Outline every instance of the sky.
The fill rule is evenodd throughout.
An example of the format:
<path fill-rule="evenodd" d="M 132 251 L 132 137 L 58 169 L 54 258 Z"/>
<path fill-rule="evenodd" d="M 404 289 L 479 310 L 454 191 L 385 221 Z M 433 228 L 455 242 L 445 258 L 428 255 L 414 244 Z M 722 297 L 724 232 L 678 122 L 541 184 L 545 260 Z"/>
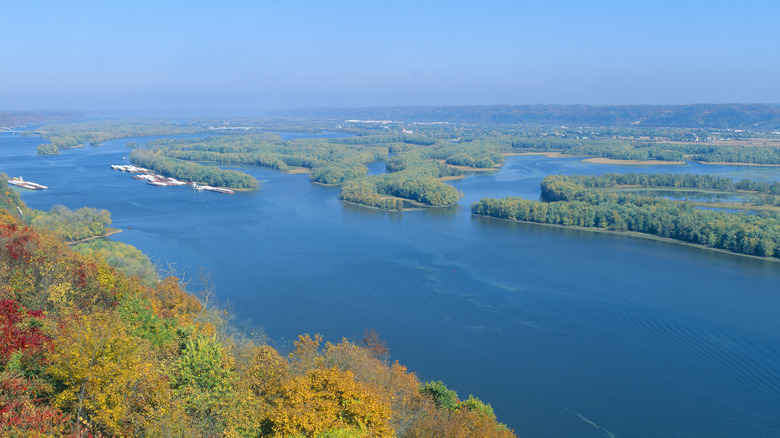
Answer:
<path fill-rule="evenodd" d="M 543 104 L 596 104 L 780 103 L 780 2 L 747 0 L 528 1 L 373 1 L 224 0 L 216 1 L 86 1 L 0 0 L 0 109 L 157 110 L 261 111 L 286 108 L 444 105 Z"/>

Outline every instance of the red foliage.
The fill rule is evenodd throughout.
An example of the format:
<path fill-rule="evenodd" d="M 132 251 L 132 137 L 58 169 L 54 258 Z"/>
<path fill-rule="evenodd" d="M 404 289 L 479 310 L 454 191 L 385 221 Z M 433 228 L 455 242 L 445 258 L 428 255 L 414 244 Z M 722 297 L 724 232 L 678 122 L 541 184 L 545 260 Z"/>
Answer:
<path fill-rule="evenodd" d="M 65 428 L 68 417 L 58 410 L 44 403 L 36 394 L 45 390 L 38 381 L 27 379 L 4 372 L 0 377 L 0 435 L 5 436 L 23 436 L 19 434 L 31 435 L 33 431 L 50 435 L 59 435 Z"/>
<path fill-rule="evenodd" d="M 13 261 L 20 261 L 25 262 L 29 261 L 32 255 L 29 250 L 28 245 L 29 241 L 37 241 L 39 236 L 31 229 L 27 227 L 20 227 L 15 224 L 2 224 L 0 227 L 0 240 L 4 245 L 9 257 Z"/>
<path fill-rule="evenodd" d="M 43 312 L 38 310 L 34 311 L 25 310 L 17 302 L 10 300 L 0 300 L 0 366 L 5 366 L 15 352 L 22 352 L 24 358 L 32 361 L 40 365 L 44 359 L 44 354 L 48 348 L 50 339 L 42 330 L 39 325 L 34 323 L 35 319 L 44 319 Z"/>
<path fill-rule="evenodd" d="M 380 338 L 377 332 L 373 329 L 366 328 L 362 340 L 363 344 L 374 357 L 381 360 L 386 360 L 389 356 L 389 349 L 386 344 L 385 341 Z"/>

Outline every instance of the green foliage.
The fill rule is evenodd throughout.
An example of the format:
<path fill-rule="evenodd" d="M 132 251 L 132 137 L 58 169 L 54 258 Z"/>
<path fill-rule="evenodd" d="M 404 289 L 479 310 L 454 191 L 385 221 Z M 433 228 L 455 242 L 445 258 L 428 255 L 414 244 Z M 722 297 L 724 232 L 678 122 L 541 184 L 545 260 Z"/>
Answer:
<path fill-rule="evenodd" d="M 457 409 L 461 406 L 456 392 L 447 388 L 443 382 L 439 380 L 439 381 L 433 381 L 425 383 L 420 390 L 421 393 L 430 396 L 436 406 L 441 409 L 446 409 L 452 411 Z"/>
<path fill-rule="evenodd" d="M 197 182 L 213 186 L 235 188 L 258 189 L 258 183 L 254 178 L 242 172 L 222 169 L 215 167 L 206 166 L 173 158 L 167 158 L 152 150 L 144 149 L 136 149 L 131 152 L 130 158 L 131 162 L 139 166 L 151 169 L 162 174 L 186 181 Z"/>
<path fill-rule="evenodd" d="M 613 177 L 571 177 L 554 175 L 546 177 L 542 183 L 542 197 L 546 202 L 531 201 L 520 198 L 482 199 L 472 205 L 472 213 L 508 219 L 553 224 L 603 228 L 619 231 L 636 231 L 751 255 L 780 258 L 780 218 L 776 215 L 753 215 L 742 213 L 730 213 L 697 208 L 692 203 L 626 194 L 609 193 L 585 187 L 579 180 L 595 184 Z M 689 178 L 683 176 L 666 180 L 670 183 L 688 180 L 704 184 L 721 182 L 704 178 Z M 648 180 L 664 181 L 664 178 L 647 177 Z M 636 176 L 637 181 L 645 178 Z"/>
<path fill-rule="evenodd" d="M 694 147 L 690 152 L 695 160 L 710 162 L 754 163 L 759 164 L 780 164 L 780 148 L 776 147 L 746 147 L 726 145 L 714 146 L 714 144 Z"/>
<path fill-rule="evenodd" d="M 388 210 L 402 210 L 405 204 L 403 200 L 389 196 L 383 195 L 378 192 L 374 183 L 370 180 L 366 179 L 362 179 L 357 181 L 351 181 L 344 185 L 340 192 L 339 198 L 343 200 L 372 207 Z"/>
<path fill-rule="evenodd" d="M 7 183 L 8 179 L 9 179 L 7 174 L 0 172 L 0 219 L 4 216 L 19 217 L 19 211 L 23 211 L 28 210 L 21 200 L 19 193 L 11 188 Z"/>
<path fill-rule="evenodd" d="M 177 331 L 178 327 L 178 323 L 175 319 L 169 318 L 163 318 L 155 312 L 150 301 L 144 295 L 136 293 L 137 294 L 129 294 L 120 301 L 118 306 L 119 312 L 122 318 L 127 324 L 132 335 L 138 338 L 147 340 L 153 345 L 159 348 L 171 345 L 178 340 Z"/>
<path fill-rule="evenodd" d="M 143 284 L 150 286 L 154 286 L 158 281 L 157 269 L 148 257 L 139 250 L 129 245 L 120 242 L 103 239 L 95 239 L 89 241 L 80 243 L 74 246 L 75 251 L 83 254 L 96 256 L 105 261 L 111 266 L 127 276 L 135 276 L 139 278 Z"/>
<path fill-rule="evenodd" d="M 478 414 L 482 416 L 494 419 L 496 418 L 495 414 L 491 405 L 483 402 L 480 399 L 470 395 L 468 399 L 464 401 L 460 402 L 459 407 Z"/>
<path fill-rule="evenodd" d="M 46 144 L 41 144 L 37 146 L 37 155 L 55 155 L 59 154 L 59 147 L 51 142 Z"/>
<path fill-rule="evenodd" d="M 317 435 L 317 438 L 362 438 L 368 435 L 364 432 L 356 429 L 350 428 L 339 428 L 323 432 Z"/>
<path fill-rule="evenodd" d="M 317 167 L 311 171 L 311 181 L 326 184 L 341 184 L 347 181 L 352 180 L 366 176 L 368 172 L 367 168 L 361 163 L 353 163 L 352 165 L 346 164 L 336 164 Z"/>
<path fill-rule="evenodd" d="M 159 148 L 159 153 L 169 158 L 190 161 L 207 161 L 225 165 L 234 164 L 247 164 L 264 166 L 283 171 L 288 171 L 295 167 L 303 167 L 311 170 L 311 181 L 324 184 L 338 184 L 367 175 L 365 164 L 383 159 L 387 154 L 387 149 L 379 146 L 364 146 L 369 143 L 332 142 L 319 139 L 301 139 L 286 141 L 255 133 L 193 140 L 163 140 L 152 143 Z M 383 139 L 373 139 L 378 142 Z"/>
<path fill-rule="evenodd" d="M 84 207 L 74 211 L 70 210 L 64 206 L 60 205 L 54 205 L 49 212 L 33 211 L 26 218 L 32 226 L 47 229 L 62 237 L 66 240 L 72 242 L 98 236 L 103 236 L 111 223 L 110 214 L 108 211 Z"/>
<path fill-rule="evenodd" d="M 434 177 L 419 173 L 415 174 L 407 171 L 388 174 L 370 176 L 360 180 L 348 182 L 341 190 L 340 199 L 374 207 L 393 210 L 399 210 L 403 208 L 403 201 L 392 197 L 408 199 L 415 201 L 425 206 L 446 206 L 455 204 L 461 196 L 455 188 L 440 181 Z"/>
<path fill-rule="evenodd" d="M 44 125 L 39 132 L 42 138 L 50 141 L 50 145 L 45 145 L 47 153 L 55 153 L 54 149 L 65 149 L 83 146 L 88 143 L 96 147 L 106 141 L 119 138 L 165 135 L 202 133 L 207 131 L 204 127 L 194 125 L 150 120 L 103 120 L 73 123 L 61 123 Z M 41 150 L 39 146 L 39 155 Z"/>
<path fill-rule="evenodd" d="M 235 397 L 236 391 L 237 378 L 231 365 L 225 348 L 212 337 L 198 336 L 186 340 L 181 353 L 174 365 L 174 372 L 172 376 L 172 385 L 185 404 L 190 415 L 201 422 L 201 427 L 214 433 L 221 434 L 227 426 L 225 414 L 229 409 Z"/>

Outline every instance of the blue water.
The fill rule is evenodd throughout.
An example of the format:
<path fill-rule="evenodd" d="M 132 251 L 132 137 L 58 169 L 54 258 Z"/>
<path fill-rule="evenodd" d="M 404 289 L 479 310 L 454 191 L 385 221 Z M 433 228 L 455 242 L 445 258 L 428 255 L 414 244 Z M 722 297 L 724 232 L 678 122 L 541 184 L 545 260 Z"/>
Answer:
<path fill-rule="evenodd" d="M 469 212 L 470 203 L 482 197 L 519 196 L 538 200 L 540 178 L 553 173 L 596 174 L 619 171 L 713 173 L 738 179 L 779 180 L 778 169 L 703 165 L 629 167 L 589 164 L 573 158 L 510 157 L 503 169 L 489 175 L 473 175 L 452 184 L 465 194 L 458 207 L 390 213 L 344 204 L 337 199 L 338 188 L 310 184 L 307 175 L 287 175 L 261 168 L 242 168 L 263 182 L 262 191 L 229 195 L 199 192 L 180 187 L 155 188 L 108 168 L 128 154 L 125 143 L 134 139 L 110 141 L 103 146 L 69 150 L 56 157 L 35 156 L 38 139 L 0 134 L 0 171 L 49 186 L 50 191 L 24 192 L 23 198 L 32 208 L 47 209 L 57 202 L 72 208 L 87 206 L 111 210 L 114 226 L 126 230 L 113 238 L 137 246 L 165 269 L 172 268 L 190 279 L 193 291 L 200 287 L 196 276 L 201 266 L 210 273 L 220 298 L 230 303 L 236 315 L 262 326 L 277 346 L 284 347 L 301 333 L 321 333 L 330 341 L 359 336 L 371 326 L 387 341 L 393 356 L 424 379 L 441 379 L 465 398 L 471 393 L 492 404 L 499 418 L 525 437 L 780 437 L 780 264 L 670 243 L 474 217 Z M 381 164 L 374 164 L 371 173 L 381 172 Z"/>

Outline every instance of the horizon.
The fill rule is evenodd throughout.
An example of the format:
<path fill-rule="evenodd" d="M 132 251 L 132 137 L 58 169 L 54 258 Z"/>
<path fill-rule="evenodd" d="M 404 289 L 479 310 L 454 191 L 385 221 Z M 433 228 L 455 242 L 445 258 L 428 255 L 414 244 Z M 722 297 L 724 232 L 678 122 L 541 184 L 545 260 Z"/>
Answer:
<path fill-rule="evenodd" d="M 351 1 L 320 3 L 304 1 L 268 4 L 229 0 L 215 7 L 208 2 L 167 1 L 162 4 L 143 0 L 128 5 L 90 1 L 21 3 L 5 5 L 5 24 L 0 30 L 0 51 L 7 62 L 0 74 L 0 106 L 22 110 L 49 108 L 74 108 L 84 111 L 202 111 L 265 112 L 285 109 L 443 106 L 546 105 L 670 105 L 780 102 L 780 60 L 773 56 L 780 33 L 773 20 L 780 12 L 779 4 L 762 0 L 751 0 L 735 5 L 725 1 L 657 2 L 632 3 L 628 8 L 618 1 L 577 2 L 561 0 L 542 4 L 499 1 L 480 6 L 469 2 L 441 2 L 374 4 Z"/>
<path fill-rule="evenodd" d="M 612 104 L 564 103 L 549 104 L 545 103 L 525 104 L 480 104 L 458 105 L 441 105 L 437 104 L 423 105 L 387 105 L 335 106 L 322 106 L 294 107 L 259 110 L 192 108 L 170 108 L 148 109 L 129 108 L 125 109 L 99 108 L 95 109 L 43 107 L 26 109 L 10 108 L 0 108 L 0 112 L 30 112 L 63 111 L 106 114 L 113 113 L 205 113 L 210 112 L 246 114 L 250 113 L 261 114 L 289 111 L 322 110 L 342 110 L 408 108 L 457 108 L 480 107 L 591 107 L 595 108 L 612 107 L 673 107 L 696 106 L 752 106 L 756 105 L 771 106 L 780 106 L 780 102 L 726 102 L 722 103 L 704 102 L 694 102 L 690 103 L 668 103 L 648 104 L 644 103 Z"/>

